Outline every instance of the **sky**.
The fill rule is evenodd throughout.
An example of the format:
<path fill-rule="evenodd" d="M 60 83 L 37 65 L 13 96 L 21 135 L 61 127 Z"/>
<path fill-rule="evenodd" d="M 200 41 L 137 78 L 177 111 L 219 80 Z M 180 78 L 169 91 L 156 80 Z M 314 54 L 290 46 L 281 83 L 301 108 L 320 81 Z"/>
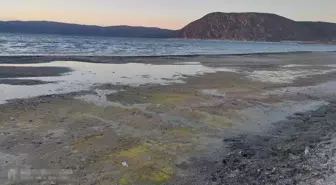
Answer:
<path fill-rule="evenodd" d="M 319 21 L 336 22 L 336 0 L 0 0 L 0 20 L 42 20 L 106 26 L 115 25 L 149 26 L 172 29 L 179 29 L 192 21 L 198 19 L 211 12 L 257 12 L 274 13 L 295 20 L 300 21 L 304 20 L 308 21 Z"/>

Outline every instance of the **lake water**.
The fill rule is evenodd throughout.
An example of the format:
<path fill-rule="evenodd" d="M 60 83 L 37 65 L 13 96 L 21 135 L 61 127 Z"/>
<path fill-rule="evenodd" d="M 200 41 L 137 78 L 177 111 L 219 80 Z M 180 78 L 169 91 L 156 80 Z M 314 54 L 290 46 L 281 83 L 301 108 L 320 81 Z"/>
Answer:
<path fill-rule="evenodd" d="M 92 37 L 80 36 L 41 35 L 19 34 L 0 34 L 0 56 L 25 55 L 80 55 L 85 56 L 89 55 L 102 56 L 149 56 L 172 55 L 190 55 L 213 54 L 237 54 L 256 53 L 279 52 L 312 51 L 336 51 L 336 46 L 330 45 L 312 45 L 302 44 L 280 43 L 245 42 L 208 41 L 196 40 L 168 39 L 155 39 L 133 38 Z"/>

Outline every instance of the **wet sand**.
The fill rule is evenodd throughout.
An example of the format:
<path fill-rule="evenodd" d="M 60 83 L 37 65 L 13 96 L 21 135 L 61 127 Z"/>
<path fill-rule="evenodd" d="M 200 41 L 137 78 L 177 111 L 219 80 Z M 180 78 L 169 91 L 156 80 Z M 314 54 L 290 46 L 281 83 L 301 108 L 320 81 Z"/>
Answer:
<path fill-rule="evenodd" d="M 14 87 L 8 83 L 1 88 L 13 88 L 13 91 L 6 91 L 10 96 L 2 98 L 3 104 L 0 105 L 0 142 L 1 184 L 27 184 L 27 181 L 8 181 L 7 176 L 8 169 L 70 169 L 74 173 L 66 180 L 52 181 L 61 184 L 118 184 L 123 185 L 196 184 L 330 184 L 335 176 L 334 167 L 334 136 L 336 88 L 334 81 L 336 74 L 336 53 L 291 53 L 280 54 L 229 56 L 216 56 L 129 58 L 104 57 L 104 64 L 64 63 L 53 63 L 52 61 L 70 61 L 56 57 L 37 57 L 39 65 L 23 66 L 13 64 L 33 63 L 36 57 L 21 58 L 16 63 L 14 58 L 3 57 L 0 72 L 5 70 L 8 77 L 21 77 L 0 80 L 24 80 Z M 35 68 L 66 69 L 69 71 L 44 75 L 28 76 Z M 83 57 L 75 61 L 103 62 L 90 57 Z M 49 89 L 43 94 L 36 94 L 28 88 Z M 23 73 L 4 69 L 12 67 L 27 69 Z M 54 82 L 51 84 L 29 84 L 30 79 L 37 82 Z M 119 75 L 118 70 L 130 70 L 137 69 L 137 73 L 124 71 Z M 17 90 L 31 92 L 31 96 L 26 96 Z M 29 181 L 30 184 L 40 184 L 35 181 Z M 28 83 L 21 86 L 25 79 Z M 65 83 L 58 87 L 56 83 Z"/>

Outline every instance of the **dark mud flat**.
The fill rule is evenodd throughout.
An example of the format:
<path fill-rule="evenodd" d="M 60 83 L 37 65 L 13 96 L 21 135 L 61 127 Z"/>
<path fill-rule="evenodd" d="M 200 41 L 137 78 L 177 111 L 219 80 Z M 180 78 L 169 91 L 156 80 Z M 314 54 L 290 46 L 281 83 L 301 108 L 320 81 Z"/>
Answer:
<path fill-rule="evenodd" d="M 27 77 L 39 77 L 54 76 L 58 76 L 64 73 L 70 72 L 73 71 L 69 68 L 65 67 L 25 67 L 5 66 L 0 66 L 0 78 L 8 78 Z"/>
<path fill-rule="evenodd" d="M 93 63 L 129 63 L 129 62 L 134 63 L 168 63 L 172 60 L 186 60 L 190 58 L 199 57 L 197 56 L 192 55 L 190 56 L 133 56 L 127 57 L 121 56 L 123 57 L 113 56 L 0 56 L 0 64 L 2 63 L 13 64 L 19 64 L 42 63 L 56 61 L 79 61 Z"/>
<path fill-rule="evenodd" d="M 240 54 L 230 54 L 218 55 L 177 55 L 155 56 L 56 56 L 58 55 L 50 56 L 0 56 L 0 64 L 6 63 L 7 64 L 28 64 L 43 63 L 55 61 L 77 61 L 93 63 L 111 63 L 115 64 L 132 63 L 162 64 L 169 64 L 179 62 L 189 62 L 195 59 L 202 60 L 202 63 L 207 63 L 218 62 L 224 59 L 225 62 L 228 62 L 228 58 L 233 64 L 238 61 L 240 62 L 244 61 L 244 58 L 248 60 L 252 58 L 266 58 L 271 59 L 277 57 L 281 57 L 294 58 L 298 56 L 309 56 L 308 60 L 309 59 L 316 59 L 316 57 L 323 56 L 332 55 L 336 52 L 289 52 L 285 53 L 262 53 Z M 251 65 L 249 62 L 245 64 Z"/>
<path fill-rule="evenodd" d="M 334 101 L 328 105 L 320 108 L 318 110 L 304 113 L 297 113 L 286 121 L 279 122 L 274 124 L 274 128 L 269 132 L 262 135 L 250 135 L 250 134 L 224 139 L 224 142 L 229 144 L 228 148 L 230 152 L 222 152 L 220 160 L 212 161 L 203 161 L 199 160 L 195 163 L 198 169 L 202 169 L 194 179 L 182 183 L 185 184 L 191 184 L 232 185 L 257 185 L 264 184 L 289 185 L 300 184 L 304 185 L 315 184 L 334 184 L 332 177 L 335 172 L 333 161 L 336 155 L 336 150 L 334 140 L 336 128 L 336 102 Z M 198 179 L 205 176 L 204 180 Z"/>
<path fill-rule="evenodd" d="M 53 83 L 55 82 L 49 82 L 38 80 L 34 80 L 18 79 L 0 79 L 0 84 L 17 85 L 39 85 L 44 84 Z"/>

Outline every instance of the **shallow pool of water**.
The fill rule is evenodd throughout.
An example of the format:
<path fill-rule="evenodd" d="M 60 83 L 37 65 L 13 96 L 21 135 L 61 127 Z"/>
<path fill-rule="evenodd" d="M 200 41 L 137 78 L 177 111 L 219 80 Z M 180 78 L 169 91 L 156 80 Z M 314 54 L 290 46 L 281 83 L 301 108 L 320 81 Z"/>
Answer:
<path fill-rule="evenodd" d="M 113 64 L 108 64 L 90 63 L 71 61 L 54 61 L 56 62 L 33 64 L 0 64 L 0 66 L 40 67 L 68 67 L 74 70 L 61 76 L 41 77 L 15 78 L 18 79 L 26 79 L 46 81 L 55 83 L 44 84 L 28 86 L 16 85 L 0 84 L 0 102 L 4 103 L 7 100 L 18 98 L 25 98 L 53 94 L 61 94 L 86 90 L 90 90 L 94 85 L 105 84 L 127 85 L 136 86 L 146 84 L 158 84 L 183 83 L 183 78 L 187 75 L 200 75 L 206 73 L 214 73 L 218 71 L 226 71 L 233 72 L 235 69 L 220 67 L 222 68 L 213 68 L 194 63 L 190 64 L 176 65 L 157 65 L 137 63 Z"/>

